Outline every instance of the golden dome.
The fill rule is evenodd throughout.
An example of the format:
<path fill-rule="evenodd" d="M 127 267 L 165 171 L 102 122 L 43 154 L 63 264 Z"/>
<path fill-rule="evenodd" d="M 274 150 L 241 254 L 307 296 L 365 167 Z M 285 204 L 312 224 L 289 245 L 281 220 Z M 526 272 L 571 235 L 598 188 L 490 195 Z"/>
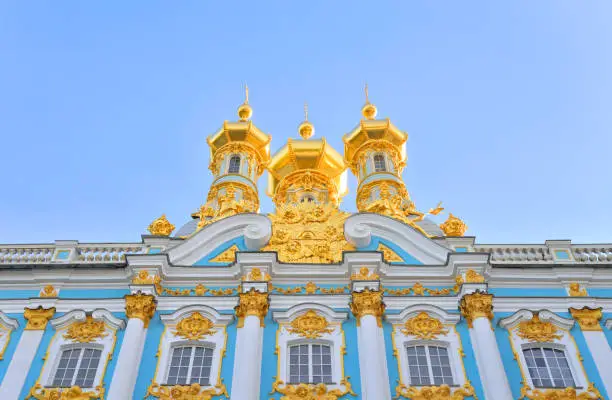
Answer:
<path fill-rule="evenodd" d="M 246 102 L 239 106 L 238 111 L 238 115 L 240 119 L 240 121 L 246 121 L 251 118 L 253 112 L 251 106 L 247 103 Z"/>

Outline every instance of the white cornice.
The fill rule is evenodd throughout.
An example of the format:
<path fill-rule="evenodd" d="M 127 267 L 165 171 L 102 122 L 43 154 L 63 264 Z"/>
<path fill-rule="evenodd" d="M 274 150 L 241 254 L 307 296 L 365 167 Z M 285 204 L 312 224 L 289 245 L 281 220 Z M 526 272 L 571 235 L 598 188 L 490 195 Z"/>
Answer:
<path fill-rule="evenodd" d="M 348 312 L 337 312 L 328 306 L 324 304 L 310 302 L 306 302 L 294 306 L 285 311 L 274 311 L 272 314 L 274 320 L 278 322 L 287 322 L 293 320 L 298 315 L 308 310 L 314 310 L 326 317 L 327 320 L 331 322 L 344 322 L 348 317 Z"/>
<path fill-rule="evenodd" d="M 499 324 L 502 328 L 510 330 L 517 326 L 520 322 L 529 321 L 533 318 L 535 312 L 537 312 L 541 322 L 550 322 L 561 329 L 570 330 L 576 322 L 572 319 L 564 318 L 548 310 L 532 310 L 521 309 L 510 316 L 500 319 Z"/>
<path fill-rule="evenodd" d="M 197 312 L 211 321 L 215 324 L 223 325 L 227 325 L 233 321 L 234 317 L 232 314 L 220 314 L 213 308 L 209 306 L 201 304 L 202 305 L 192 305 L 183 307 L 179 309 L 171 314 L 160 315 L 162 322 L 167 325 L 175 325 L 183 319 Z"/>
<path fill-rule="evenodd" d="M 447 323 L 456 324 L 460 319 L 460 315 L 457 313 L 452 314 L 439 307 L 429 304 L 422 303 L 420 304 L 415 304 L 407 307 L 398 314 L 386 314 L 384 318 L 393 324 L 404 323 L 409 319 L 417 315 L 422 312 L 425 312 L 431 316 L 439 320 L 443 323 Z M 423 301 L 422 297 L 420 301 Z"/>

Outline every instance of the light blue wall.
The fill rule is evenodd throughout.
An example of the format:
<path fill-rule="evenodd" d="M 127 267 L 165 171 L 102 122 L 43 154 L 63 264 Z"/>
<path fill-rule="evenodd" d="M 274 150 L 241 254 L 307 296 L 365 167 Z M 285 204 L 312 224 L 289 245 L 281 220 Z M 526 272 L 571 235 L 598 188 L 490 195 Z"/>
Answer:
<path fill-rule="evenodd" d="M 568 297 L 567 293 L 565 289 L 561 287 L 562 288 L 493 288 L 489 288 L 488 292 L 496 296 L 513 297 L 526 297 L 526 303 L 525 308 L 528 308 L 527 298 L 532 297 Z"/>
<path fill-rule="evenodd" d="M 265 328 L 264 326 L 263 348 L 261 372 L 260 399 L 277 399 L 281 396 L 277 394 L 273 395 L 268 395 L 272 390 L 272 384 L 276 381 L 278 356 L 275 354 L 276 336 L 278 328 L 278 324 L 273 321 L 272 316 L 272 310 L 270 310 L 264 320 Z"/>
<path fill-rule="evenodd" d="M 133 394 L 133 399 L 143 399 L 145 396 L 154 376 L 155 371 L 157 364 L 157 354 L 162 334 L 163 334 L 164 326 L 159 317 L 159 313 L 155 313 L 148 326 L 143 352 L 139 369 L 138 376 Z"/>
<path fill-rule="evenodd" d="M 578 347 L 578 349 L 583 358 L 583 364 L 587 374 L 588 380 L 593 383 L 597 389 L 601 392 L 603 398 L 608 399 L 610 398 L 604 387 L 603 382 L 591 353 L 587 345 L 583 334 L 577 322 L 570 331 L 574 338 Z M 562 317 L 571 318 L 570 313 L 565 313 Z"/>
<path fill-rule="evenodd" d="M 16 348 L 27 322 L 23 316 L 23 314 L 7 314 L 8 317 L 18 320 L 19 326 L 16 330 L 12 331 L 9 342 L 5 350 L 2 361 L 0 359 L 0 383 L 1 383 L 7 370 Z"/>
<path fill-rule="evenodd" d="M 459 334 L 465 356 L 463 360 L 467 378 L 475 389 L 476 396 L 480 399 L 485 399 L 482 386 L 480 379 L 480 374 L 477 365 L 466 321 L 463 319 L 456 325 L 457 333 Z"/>
<path fill-rule="evenodd" d="M 110 388 L 110 385 L 117 362 L 123 341 L 125 333 L 125 329 L 121 329 L 117 331 L 116 337 L 116 341 L 113 354 L 111 359 L 108 364 L 105 373 L 103 383 L 107 392 Z M 113 317 L 119 318 L 127 322 L 127 318 L 125 313 L 113 313 Z"/>
<path fill-rule="evenodd" d="M 20 394 L 20 399 L 26 399 L 30 390 L 36 383 L 40 375 L 44 363 L 44 359 L 51 340 L 55 334 L 55 330 L 51 326 L 51 324 L 47 324 L 46 328 L 28 373 Z M 54 318 L 60 317 L 64 313 L 55 313 Z"/>

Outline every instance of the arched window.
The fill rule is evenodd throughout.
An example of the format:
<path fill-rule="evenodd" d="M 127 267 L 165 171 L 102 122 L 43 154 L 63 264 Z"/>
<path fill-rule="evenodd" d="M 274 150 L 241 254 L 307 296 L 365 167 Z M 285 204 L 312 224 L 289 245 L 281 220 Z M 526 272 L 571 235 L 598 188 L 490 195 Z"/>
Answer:
<path fill-rule="evenodd" d="M 289 384 L 309 383 L 312 384 L 324 383 L 328 384 L 333 383 L 332 374 L 331 346 L 317 343 L 302 343 L 304 344 L 293 345 L 289 347 Z"/>
<path fill-rule="evenodd" d="M 240 172 L 241 157 L 237 155 L 235 155 L 230 158 L 228 173 L 232 174 L 236 174 Z"/>
<path fill-rule="evenodd" d="M 166 384 L 171 385 L 185 385 L 197 383 L 203 386 L 209 385 L 209 381 L 213 358 L 213 349 L 209 347 L 199 346 L 182 346 L 173 348 L 172 356 L 170 362 Z"/>
<path fill-rule="evenodd" d="M 307 202 L 308 203 L 316 202 L 316 200 L 314 196 L 309 194 L 307 195 L 305 195 L 300 198 L 300 202 L 303 203 Z"/>
<path fill-rule="evenodd" d="M 537 387 L 552 387 L 557 388 L 576 387 L 570 366 L 563 350 L 547 347 L 530 347 L 523 349 L 523 353 L 532 382 Z"/>
<path fill-rule="evenodd" d="M 375 154 L 374 157 L 374 162 L 375 172 L 382 172 L 387 171 L 385 157 L 383 154 Z"/>
<path fill-rule="evenodd" d="M 408 361 L 410 385 L 420 386 L 431 385 L 443 385 L 441 384 L 453 385 L 453 377 L 451 364 L 447 348 L 442 346 L 432 345 L 414 345 L 406 347 Z"/>
<path fill-rule="evenodd" d="M 83 348 L 76 347 L 63 350 L 60 357 L 58 365 L 55 371 L 54 377 L 51 384 L 56 387 L 67 387 L 78 386 L 82 388 L 86 388 L 95 387 L 94 382 L 100 361 L 102 350 L 93 348 Z"/>

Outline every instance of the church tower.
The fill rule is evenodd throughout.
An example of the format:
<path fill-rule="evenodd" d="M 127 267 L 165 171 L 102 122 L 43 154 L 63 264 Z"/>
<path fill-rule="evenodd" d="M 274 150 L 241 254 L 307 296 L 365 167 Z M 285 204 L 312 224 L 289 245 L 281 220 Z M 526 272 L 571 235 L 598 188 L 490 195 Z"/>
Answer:
<path fill-rule="evenodd" d="M 425 214 L 417 211 L 412 201 L 402 178 L 402 173 L 407 161 L 406 151 L 407 133 L 399 129 L 387 119 L 376 119 L 377 113 L 377 107 L 369 101 L 367 84 L 366 86 L 366 102 L 362 109 L 363 118 L 355 129 L 343 137 L 345 160 L 358 181 L 357 196 L 357 209 L 361 212 L 373 212 L 399 219 L 425 234 L 425 232 L 417 223 L 424 219 Z"/>
<path fill-rule="evenodd" d="M 194 216 L 199 219 L 198 229 L 218 220 L 236 214 L 246 212 L 259 212 L 259 197 L 256 183 L 270 158 L 270 146 L 271 136 L 258 129 L 250 120 L 253 111 L 248 101 L 248 87 L 245 87 L 246 93 L 245 101 L 238 109 L 239 120 L 235 122 L 224 121 L 223 128 L 207 138 L 207 142 L 210 148 L 210 163 L 209 168 L 213 175 L 213 179 L 206 202 Z"/>

